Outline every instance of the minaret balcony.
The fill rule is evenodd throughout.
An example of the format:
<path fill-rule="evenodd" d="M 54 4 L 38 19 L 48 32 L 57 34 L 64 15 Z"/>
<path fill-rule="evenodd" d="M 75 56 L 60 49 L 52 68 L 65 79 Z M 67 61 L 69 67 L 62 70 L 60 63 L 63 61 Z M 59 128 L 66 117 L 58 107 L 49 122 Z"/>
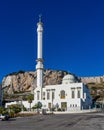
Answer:
<path fill-rule="evenodd" d="M 38 62 L 42 62 L 43 64 L 44 60 L 41 58 L 39 58 L 35 61 Z"/>

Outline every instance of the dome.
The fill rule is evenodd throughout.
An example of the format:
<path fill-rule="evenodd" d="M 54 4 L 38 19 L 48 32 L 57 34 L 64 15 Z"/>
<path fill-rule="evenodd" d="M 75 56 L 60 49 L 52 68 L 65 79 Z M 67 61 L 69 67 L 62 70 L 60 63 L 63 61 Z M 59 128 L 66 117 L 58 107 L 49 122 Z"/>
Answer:
<path fill-rule="evenodd" d="M 76 79 L 74 75 L 70 74 L 69 74 L 65 76 L 64 77 L 62 81 L 62 85 L 63 84 L 75 83 L 76 81 Z"/>

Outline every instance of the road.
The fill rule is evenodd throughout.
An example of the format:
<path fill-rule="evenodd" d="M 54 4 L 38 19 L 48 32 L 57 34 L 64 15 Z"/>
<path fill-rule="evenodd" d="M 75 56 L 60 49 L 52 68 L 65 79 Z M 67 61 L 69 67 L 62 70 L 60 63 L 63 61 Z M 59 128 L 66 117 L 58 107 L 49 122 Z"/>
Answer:
<path fill-rule="evenodd" d="M 104 130 L 104 113 L 90 113 L 88 114 L 69 114 L 53 115 L 38 115 L 30 117 L 23 117 L 11 119 L 8 121 L 0 121 L 0 130 L 84 130 Z"/>

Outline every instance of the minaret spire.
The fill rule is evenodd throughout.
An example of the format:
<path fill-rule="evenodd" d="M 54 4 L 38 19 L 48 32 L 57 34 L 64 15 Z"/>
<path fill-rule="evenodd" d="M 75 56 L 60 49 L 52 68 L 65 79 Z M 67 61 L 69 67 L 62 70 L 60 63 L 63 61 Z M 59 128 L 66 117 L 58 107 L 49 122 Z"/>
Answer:
<path fill-rule="evenodd" d="M 40 13 L 39 17 L 39 21 L 41 24 L 42 15 Z"/>
<path fill-rule="evenodd" d="M 41 15 L 39 15 L 39 22 L 37 24 L 37 61 L 36 59 L 37 63 L 36 67 L 37 73 L 37 86 L 40 90 L 40 99 L 42 99 L 42 94 L 43 80 L 43 67 L 44 69 L 43 64 L 43 24 L 41 20 Z"/>

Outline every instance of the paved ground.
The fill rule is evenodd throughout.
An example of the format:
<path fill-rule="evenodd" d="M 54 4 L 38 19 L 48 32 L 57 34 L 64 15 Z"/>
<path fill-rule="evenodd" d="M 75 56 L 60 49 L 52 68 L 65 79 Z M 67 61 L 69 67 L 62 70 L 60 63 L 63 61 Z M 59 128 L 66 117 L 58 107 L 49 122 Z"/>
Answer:
<path fill-rule="evenodd" d="M 8 121 L 0 121 L 0 130 L 104 130 L 104 113 L 91 113 L 87 114 L 70 114 L 54 115 L 38 115 L 31 117 L 19 118 L 11 119 Z"/>

